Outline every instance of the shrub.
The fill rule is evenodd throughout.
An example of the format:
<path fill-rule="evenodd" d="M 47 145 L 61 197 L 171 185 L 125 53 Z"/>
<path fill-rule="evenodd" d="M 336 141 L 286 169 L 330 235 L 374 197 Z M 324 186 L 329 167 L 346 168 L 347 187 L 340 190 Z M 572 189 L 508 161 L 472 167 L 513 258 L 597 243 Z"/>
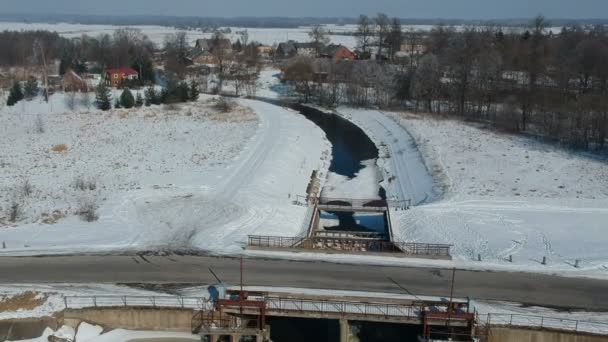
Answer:
<path fill-rule="evenodd" d="M 83 220 L 87 222 L 93 222 L 97 220 L 99 218 L 96 212 L 97 208 L 97 207 L 93 200 L 83 200 L 78 210 L 78 214 L 81 218 Z"/>
<path fill-rule="evenodd" d="M 21 213 L 21 205 L 18 200 L 14 200 L 11 204 L 9 208 L 9 221 L 11 222 L 15 222 L 20 219 Z"/>
<path fill-rule="evenodd" d="M 41 134 L 45 132 L 45 124 L 43 120 L 41 115 L 38 115 L 35 120 L 34 126 L 35 132 Z"/>
<path fill-rule="evenodd" d="M 92 191 L 97 189 L 97 186 L 95 180 L 91 179 L 85 179 L 85 178 L 81 176 L 76 179 L 74 183 L 74 187 L 82 191 L 90 190 Z"/>
<path fill-rule="evenodd" d="M 31 99 L 38 95 L 39 91 L 38 82 L 35 78 L 29 78 L 24 87 L 24 92 L 25 98 L 30 99 Z"/>
<path fill-rule="evenodd" d="M 52 151 L 60 153 L 66 152 L 68 150 L 68 146 L 65 144 L 57 144 L 52 147 Z"/>
<path fill-rule="evenodd" d="M 12 106 L 19 102 L 19 101 L 23 100 L 24 96 L 22 88 L 19 82 L 15 81 L 11 89 L 10 90 L 9 95 L 7 100 L 7 104 L 8 106 Z"/>
<path fill-rule="evenodd" d="M 135 106 L 138 107 L 138 108 L 143 106 L 144 102 L 144 101 L 143 97 L 142 97 L 140 92 L 137 92 L 135 103 Z"/>
<path fill-rule="evenodd" d="M 29 180 L 30 179 L 25 179 L 22 185 L 21 189 L 21 193 L 22 193 L 24 197 L 28 197 L 32 194 L 33 190 L 33 187 Z"/>
<path fill-rule="evenodd" d="M 235 106 L 234 102 L 224 98 L 225 97 L 220 97 L 216 102 L 214 106 L 213 107 L 219 111 L 225 113 L 231 111 L 234 107 Z"/>

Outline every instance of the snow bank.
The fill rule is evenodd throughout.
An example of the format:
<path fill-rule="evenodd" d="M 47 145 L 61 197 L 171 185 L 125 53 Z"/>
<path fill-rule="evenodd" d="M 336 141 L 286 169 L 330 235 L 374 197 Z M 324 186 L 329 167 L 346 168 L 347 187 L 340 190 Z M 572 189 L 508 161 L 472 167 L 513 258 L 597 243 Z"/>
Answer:
<path fill-rule="evenodd" d="M 97 337 L 103 332 L 103 327 L 96 325 L 92 325 L 86 322 L 83 322 L 78 325 L 75 342 L 88 342 L 93 340 Z"/>
<path fill-rule="evenodd" d="M 150 331 L 134 331 L 122 329 L 116 329 L 101 335 L 98 334 L 82 340 L 77 337 L 76 342 L 128 342 L 143 339 L 174 339 L 177 341 L 185 342 L 190 341 L 200 341 L 200 336 L 188 333 L 172 332 Z M 47 328 L 41 337 L 31 340 L 13 341 L 16 342 L 44 342 L 48 341 L 48 336 L 52 335 L 53 331 L 49 328 Z M 64 326 L 54 335 L 61 337 L 60 335 L 57 335 L 61 330 L 69 327 Z"/>
<path fill-rule="evenodd" d="M 388 199 L 411 200 L 414 205 L 432 201 L 438 196 L 438 191 L 433 179 L 430 175 L 412 137 L 395 122 L 380 112 L 372 110 L 364 110 L 342 107 L 337 109 L 337 113 L 357 125 L 366 133 L 378 148 L 380 155 L 377 163 L 383 174 L 382 186 L 386 190 Z"/>

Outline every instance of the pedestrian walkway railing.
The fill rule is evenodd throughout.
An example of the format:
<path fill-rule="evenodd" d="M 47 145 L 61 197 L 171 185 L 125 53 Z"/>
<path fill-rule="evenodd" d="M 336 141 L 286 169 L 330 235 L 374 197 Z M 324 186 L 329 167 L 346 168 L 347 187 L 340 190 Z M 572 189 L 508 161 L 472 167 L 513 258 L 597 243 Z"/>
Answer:
<path fill-rule="evenodd" d="M 299 299 L 272 297 L 266 297 L 266 310 L 271 313 L 273 311 L 299 313 L 303 314 L 307 313 L 328 314 L 353 315 L 359 315 L 365 317 L 406 318 L 420 318 L 420 308 L 415 306 L 398 304 L 384 303 L 370 303 L 350 301 L 329 300 Z"/>
<path fill-rule="evenodd" d="M 608 323 L 576 320 L 560 318 L 520 314 L 495 314 L 491 313 L 486 315 L 485 321 L 483 315 L 480 315 L 480 322 L 484 322 L 489 327 L 503 326 L 508 327 L 528 327 L 544 329 L 549 329 L 596 334 L 608 335 Z"/>
<path fill-rule="evenodd" d="M 413 243 L 383 241 L 365 238 L 332 236 L 294 237 L 263 236 L 255 235 L 250 235 L 248 238 L 248 247 L 272 249 L 300 249 L 320 252 L 325 251 L 341 252 L 384 253 L 400 254 L 404 256 L 451 258 L 450 252 L 451 245 L 443 244 Z"/>
<path fill-rule="evenodd" d="M 183 308 L 201 310 L 208 310 L 213 308 L 213 303 L 205 298 L 195 297 L 169 296 L 65 296 L 64 301 L 65 307 L 69 309 L 77 309 L 95 307 L 101 307 L 105 308 L 114 307 L 140 307 L 163 308 Z"/>

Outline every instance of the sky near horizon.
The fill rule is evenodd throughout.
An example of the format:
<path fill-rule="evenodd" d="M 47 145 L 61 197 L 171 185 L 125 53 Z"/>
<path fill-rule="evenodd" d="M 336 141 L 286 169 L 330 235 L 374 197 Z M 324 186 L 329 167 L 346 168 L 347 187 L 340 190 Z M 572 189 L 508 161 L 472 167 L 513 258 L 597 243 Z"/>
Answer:
<path fill-rule="evenodd" d="M 157 15 L 209 17 L 213 16 L 228 17 L 251 16 L 264 17 L 277 16 L 300 17 L 352 17 L 361 14 L 372 14 L 383 12 L 389 15 L 404 18 L 487 19 L 527 18 L 542 14 L 550 18 L 608 18 L 608 0 L 296 0 L 128 0 L 0 0 L 0 11 L 7 12 L 46 14 L 59 14 L 110 15 L 114 14 L 129 15 Z"/>

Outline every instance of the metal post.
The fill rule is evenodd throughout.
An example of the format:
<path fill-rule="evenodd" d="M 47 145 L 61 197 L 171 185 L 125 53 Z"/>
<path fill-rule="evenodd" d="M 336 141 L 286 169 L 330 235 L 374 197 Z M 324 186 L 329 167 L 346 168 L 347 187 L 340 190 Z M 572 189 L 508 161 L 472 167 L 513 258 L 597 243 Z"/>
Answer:
<path fill-rule="evenodd" d="M 446 324 L 449 328 L 453 307 L 453 298 L 454 286 L 455 280 L 456 268 L 453 268 L 450 294 L 449 306 L 447 311 L 448 315 Z"/>

